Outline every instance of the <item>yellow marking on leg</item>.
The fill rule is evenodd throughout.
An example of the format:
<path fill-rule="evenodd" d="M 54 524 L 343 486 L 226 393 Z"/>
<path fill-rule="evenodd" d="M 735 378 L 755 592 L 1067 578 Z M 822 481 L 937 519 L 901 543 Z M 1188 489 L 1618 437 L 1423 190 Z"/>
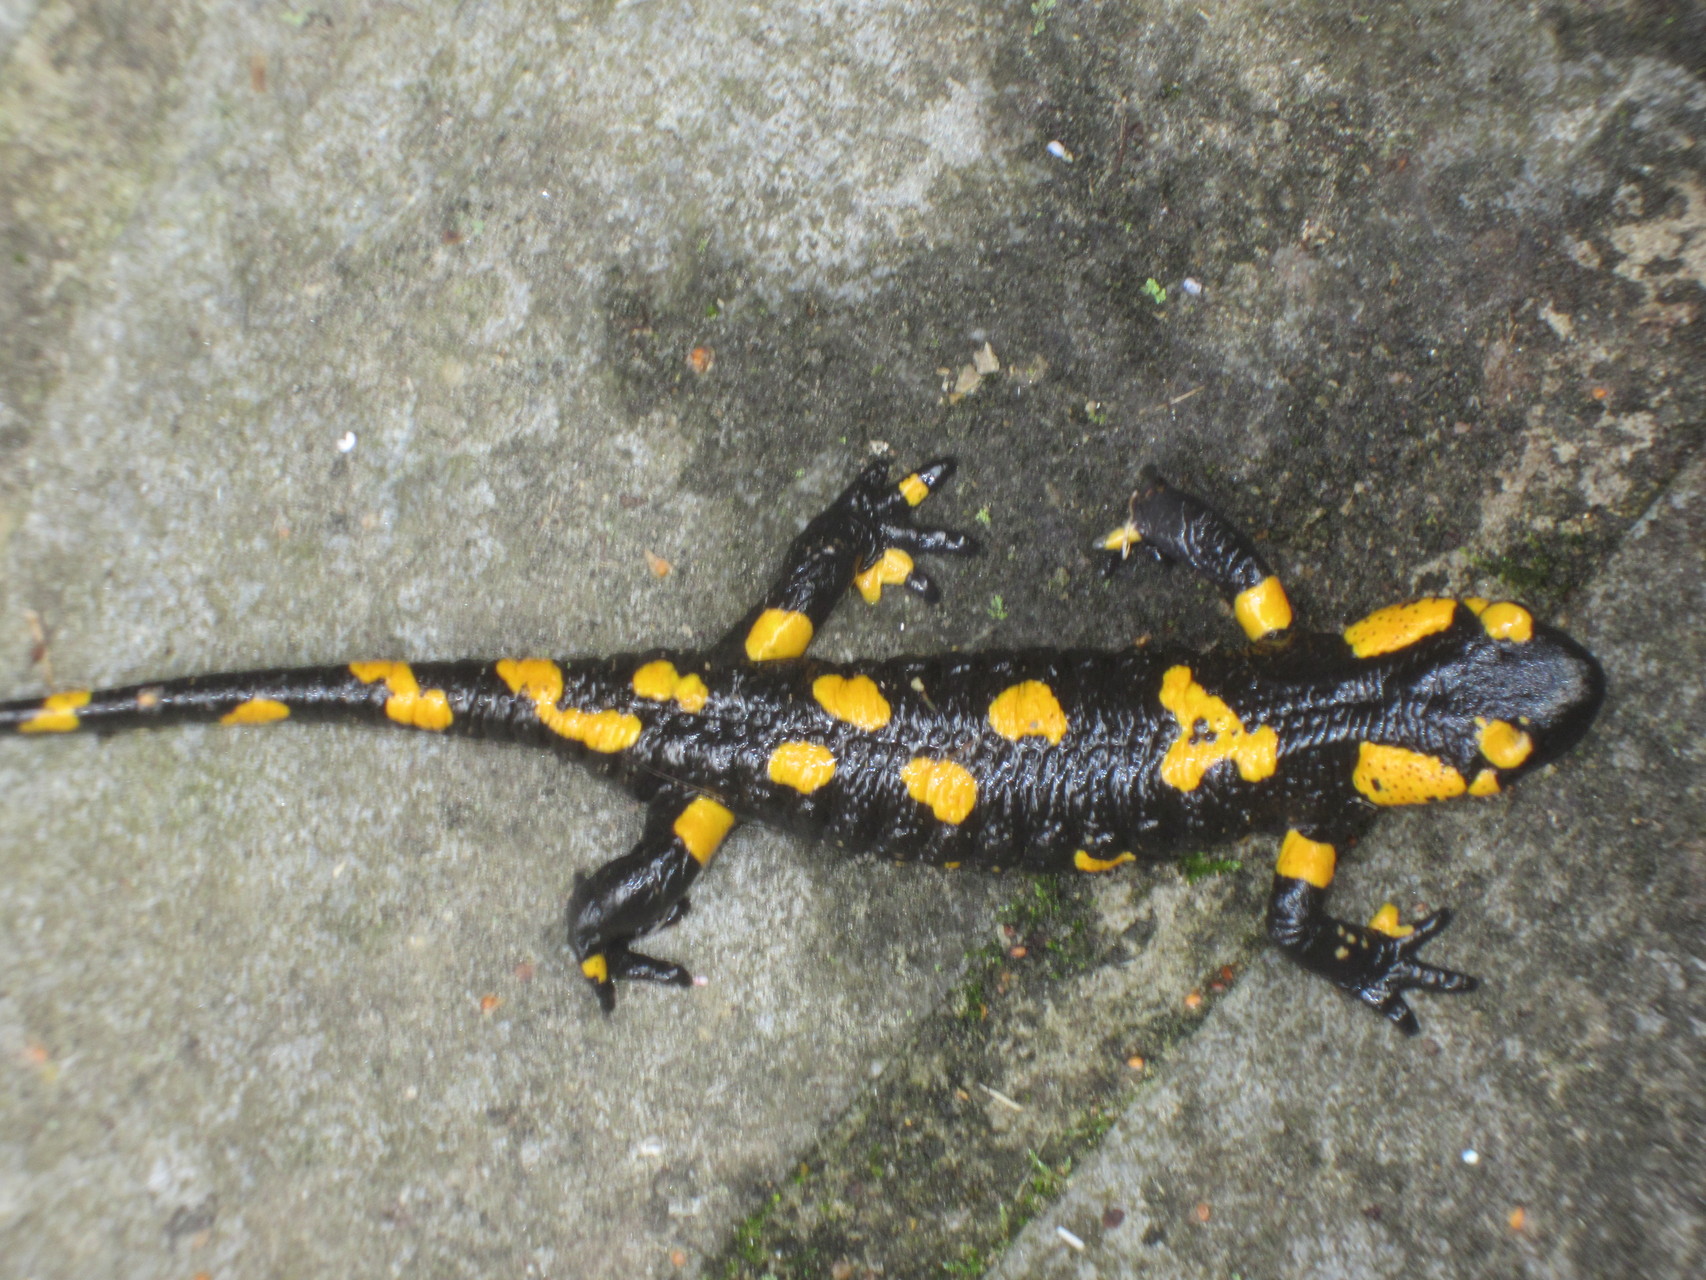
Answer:
<path fill-rule="evenodd" d="M 1073 864 L 1079 871 L 1095 873 L 1108 871 L 1125 863 L 1135 861 L 1135 855 L 1130 852 L 1123 852 L 1110 859 L 1097 858 L 1084 850 L 1077 850 L 1074 855 Z"/>
<path fill-rule="evenodd" d="M 601 984 L 609 980 L 608 962 L 602 954 L 595 954 L 582 961 L 581 968 L 583 975 L 593 982 Z"/>
<path fill-rule="evenodd" d="M 1028 735 L 1044 737 L 1053 745 L 1058 745 L 1070 727 L 1062 708 L 1052 689 L 1044 681 L 1028 680 L 1004 689 L 990 704 L 987 715 L 990 725 L 1002 736 L 1014 741 Z"/>
<path fill-rule="evenodd" d="M 1197 684 L 1188 666 L 1178 665 L 1165 671 L 1159 697 L 1163 707 L 1174 714 L 1180 735 L 1168 750 L 1159 769 L 1162 782 L 1180 791 L 1194 791 L 1210 768 L 1224 760 L 1233 759 L 1243 780 L 1254 782 L 1272 776 L 1277 767 L 1278 741 L 1274 728 L 1265 726 L 1250 732 L 1228 705 Z"/>
<path fill-rule="evenodd" d="M 803 653 L 811 641 L 814 629 L 810 619 L 804 613 L 776 608 L 767 608 L 754 623 L 745 640 L 745 650 L 749 659 L 755 662 L 794 658 Z"/>
<path fill-rule="evenodd" d="M 890 722 L 892 709 L 873 680 L 863 675 L 846 678 L 834 674 L 817 677 L 812 686 L 813 697 L 826 712 L 835 719 L 869 732 L 882 728 Z"/>
<path fill-rule="evenodd" d="M 1498 794 L 1500 790 L 1499 784 L 1494 770 L 1485 768 L 1478 772 L 1467 788 L 1467 794 L 1477 797 L 1483 797 Z"/>
<path fill-rule="evenodd" d="M 1450 627 L 1458 602 L 1448 598 L 1425 598 L 1380 609 L 1346 628 L 1342 635 L 1358 658 L 1372 657 L 1405 648 L 1430 635 Z"/>
<path fill-rule="evenodd" d="M 1479 746 L 1482 755 L 1498 769 L 1514 769 L 1521 765 L 1532 754 L 1533 744 L 1528 734 L 1503 720 L 1488 721 L 1478 716 L 1475 723 L 1480 727 Z"/>
<path fill-rule="evenodd" d="M 702 711 L 708 699 L 708 689 L 698 674 L 679 675 L 672 663 L 665 660 L 656 660 L 640 667 L 632 676 L 632 687 L 636 695 L 649 700 L 662 702 L 673 700 L 685 711 L 696 714 Z"/>
<path fill-rule="evenodd" d="M 1387 806 L 1405 805 L 1453 798 L 1467 792 L 1466 780 L 1454 767 L 1435 757 L 1393 746 L 1364 742 L 1359 745 L 1358 759 L 1352 777 L 1354 787 L 1376 805 Z"/>
<path fill-rule="evenodd" d="M 1400 925 L 1398 909 L 1395 905 L 1389 902 L 1382 905 L 1369 922 L 1367 928 L 1393 938 L 1401 938 L 1409 936 L 1414 933 L 1414 927 Z"/>
<path fill-rule="evenodd" d="M 348 668 L 356 678 L 367 684 L 383 681 L 390 694 L 385 709 L 388 717 L 399 724 L 429 731 L 441 731 L 451 725 L 453 717 L 445 692 L 440 689 L 422 690 L 409 664 L 395 661 L 352 662 Z"/>
<path fill-rule="evenodd" d="M 911 555 L 897 549 L 890 548 L 885 550 L 880 558 L 867 569 L 853 577 L 853 585 L 869 605 L 879 603 L 883 586 L 900 585 L 906 582 L 915 567 Z"/>
<path fill-rule="evenodd" d="M 514 693 L 533 702 L 536 715 L 550 730 L 565 738 L 579 742 L 598 753 L 611 754 L 631 747 L 644 727 L 637 716 L 609 709 L 592 713 L 573 708 L 563 709 L 559 706 L 565 686 L 561 668 L 553 661 L 542 659 L 503 659 L 496 664 L 496 673 Z"/>
<path fill-rule="evenodd" d="M 954 825 L 962 823 L 975 806 L 977 798 L 977 783 L 970 771 L 951 761 L 916 757 L 901 769 L 902 780 L 912 798 L 929 807 L 938 820 Z"/>
<path fill-rule="evenodd" d="M 929 496 L 931 491 L 929 487 L 920 477 L 917 473 L 912 473 L 899 482 L 897 487 L 908 504 L 915 507 L 920 504 Z"/>
<path fill-rule="evenodd" d="M 1276 875 L 1301 880 L 1317 889 L 1326 889 L 1332 884 L 1336 866 L 1336 852 L 1331 844 L 1311 840 L 1295 830 L 1289 830 L 1284 840 L 1275 867 Z"/>
<path fill-rule="evenodd" d="M 692 800 L 675 820 L 672 830 L 692 857 L 702 866 L 709 862 L 736 821 L 735 815 L 727 808 L 708 797 L 700 796 Z"/>
<path fill-rule="evenodd" d="M 1509 640 L 1516 643 L 1525 643 L 1533 638 L 1533 619 L 1528 610 L 1512 602 L 1499 602 L 1488 606 L 1477 612 L 1488 635 L 1495 639 Z"/>
<path fill-rule="evenodd" d="M 1129 555 L 1130 549 L 1143 541 L 1141 533 L 1133 524 L 1127 523 L 1106 534 L 1098 545 L 1103 550 L 1117 552 L 1124 556 Z"/>
<path fill-rule="evenodd" d="M 829 782 L 835 773 L 836 763 L 832 751 L 820 745 L 801 741 L 787 741 L 775 748 L 768 761 L 768 775 L 773 782 L 790 787 L 804 794 L 811 794 Z"/>
<path fill-rule="evenodd" d="M 1235 617 L 1249 639 L 1256 640 L 1291 627 L 1293 614 L 1289 601 L 1277 576 L 1270 575 L 1255 586 L 1239 593 L 1234 600 Z"/>
<path fill-rule="evenodd" d="M 288 718 L 291 709 L 285 704 L 274 699 L 250 698 L 234 707 L 219 719 L 219 723 L 226 726 L 249 725 L 258 725 L 276 722 Z"/>
<path fill-rule="evenodd" d="M 18 726 L 18 732 L 27 734 L 68 732 L 75 731 L 79 726 L 78 710 L 90 702 L 92 694 L 90 690 L 70 690 L 51 695 L 44 699 L 40 710 Z"/>

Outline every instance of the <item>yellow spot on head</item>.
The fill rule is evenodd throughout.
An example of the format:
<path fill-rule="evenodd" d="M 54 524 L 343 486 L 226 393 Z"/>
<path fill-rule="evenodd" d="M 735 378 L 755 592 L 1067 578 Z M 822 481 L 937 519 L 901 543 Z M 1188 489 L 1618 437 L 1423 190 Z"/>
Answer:
<path fill-rule="evenodd" d="M 773 782 L 790 787 L 804 794 L 811 794 L 831 780 L 835 773 L 836 765 L 833 753 L 821 745 L 800 741 L 790 741 L 780 744 L 771 754 L 768 764 L 768 775 Z"/>
<path fill-rule="evenodd" d="M 561 668 L 553 661 L 542 659 L 503 659 L 496 664 L 496 673 L 514 693 L 533 702 L 536 714 L 542 723 L 560 736 L 581 743 L 594 751 L 607 754 L 624 750 L 637 740 L 643 728 L 641 721 L 634 715 L 609 709 L 593 713 L 575 709 L 563 709 L 559 706 L 565 687 Z"/>
<path fill-rule="evenodd" d="M 956 825 L 964 821 L 975 806 L 977 797 L 977 783 L 971 772 L 951 761 L 917 757 L 901 769 L 901 776 L 909 794 L 916 800 L 930 808 L 937 820 Z"/>
<path fill-rule="evenodd" d="M 1467 792 L 1470 796 L 1483 797 L 1498 794 L 1500 789 L 1494 769 L 1481 769 L 1470 783 Z"/>
<path fill-rule="evenodd" d="M 594 982 L 601 984 L 608 981 L 609 973 L 607 959 L 601 954 L 595 954 L 582 961 L 581 969 L 585 977 Z"/>
<path fill-rule="evenodd" d="M 1481 754 L 1498 769 L 1514 769 L 1521 765 L 1532 753 L 1533 745 L 1530 736 L 1504 720 L 1487 721 L 1478 717 L 1476 723 L 1480 726 L 1479 745 Z"/>
<path fill-rule="evenodd" d="M 1533 636 L 1533 616 L 1522 606 L 1509 602 L 1500 602 L 1489 606 L 1478 615 L 1489 637 L 1520 643 L 1528 642 Z"/>
<path fill-rule="evenodd" d="M 1123 852 L 1110 859 L 1099 859 L 1084 850 L 1077 850 L 1074 855 L 1073 864 L 1078 870 L 1086 872 L 1104 872 L 1136 859 L 1132 852 Z"/>
<path fill-rule="evenodd" d="M 290 715 L 289 707 L 283 703 L 272 699 L 251 698 L 237 705 L 220 718 L 219 724 L 228 726 L 266 724 L 285 719 Z"/>
<path fill-rule="evenodd" d="M 1435 757 L 1393 746 L 1364 742 L 1359 745 L 1358 760 L 1353 772 L 1353 784 L 1360 793 L 1379 806 L 1396 806 L 1453 798 L 1466 793 L 1467 783 L 1456 769 Z"/>
<path fill-rule="evenodd" d="M 912 473 L 899 482 L 897 487 L 909 505 L 916 506 L 923 502 L 930 494 L 930 488 L 916 473 Z"/>
<path fill-rule="evenodd" d="M 1278 578 L 1271 574 L 1255 586 L 1239 593 L 1234 600 L 1235 616 L 1249 639 L 1256 640 L 1285 630 L 1292 625 L 1293 615 L 1289 601 Z"/>
<path fill-rule="evenodd" d="M 79 727 L 78 709 L 89 704 L 92 696 L 90 690 L 71 690 L 48 696 L 43 702 L 41 709 L 17 727 L 20 733 L 71 732 Z"/>
<path fill-rule="evenodd" d="M 914 569 L 914 561 L 910 555 L 897 549 L 890 548 L 885 550 L 880 558 L 868 568 L 854 577 L 853 584 L 867 603 L 872 604 L 879 603 L 883 586 L 904 584 Z"/>
<path fill-rule="evenodd" d="M 1400 925 L 1398 908 L 1393 903 L 1384 903 L 1368 923 L 1369 929 L 1394 938 L 1401 938 L 1409 936 L 1414 933 L 1413 927 Z"/>
<path fill-rule="evenodd" d="M 1189 668 L 1180 664 L 1165 671 L 1160 694 L 1160 703 L 1176 717 L 1180 735 L 1167 751 L 1160 768 L 1161 780 L 1181 792 L 1194 790 L 1211 767 L 1226 759 L 1233 759 L 1244 781 L 1260 781 L 1272 775 L 1277 768 L 1278 740 L 1274 728 L 1265 726 L 1250 733 L 1238 717 L 1223 700 L 1208 693 L 1193 677 Z"/>
<path fill-rule="evenodd" d="M 702 710 L 708 698 L 708 691 L 702 679 L 696 674 L 680 676 L 669 661 L 657 660 L 640 666 L 632 678 L 632 687 L 636 695 L 646 699 L 659 702 L 673 700 L 685 711 L 696 714 Z"/>
<path fill-rule="evenodd" d="M 745 640 L 745 650 L 749 659 L 756 662 L 794 658 L 803 653 L 811 641 L 814 628 L 808 616 L 795 611 L 771 608 L 764 611 L 752 626 Z"/>
<path fill-rule="evenodd" d="M 1290 830 L 1284 839 L 1275 869 L 1277 875 L 1300 880 L 1316 888 L 1325 889 L 1331 885 L 1336 867 L 1336 852 L 1331 844 L 1311 840 L 1295 830 Z"/>
<path fill-rule="evenodd" d="M 1343 635 L 1356 657 L 1366 658 L 1402 649 L 1429 635 L 1445 630 L 1452 622 L 1458 602 L 1448 598 L 1425 598 L 1377 610 L 1345 629 Z"/>
<path fill-rule="evenodd" d="M 700 796 L 692 800 L 677 818 L 671 829 L 694 859 L 703 866 L 710 860 L 734 824 L 736 816 L 724 806 L 708 797 Z"/>
<path fill-rule="evenodd" d="M 399 724 L 425 730 L 440 731 L 448 727 L 453 718 L 446 694 L 440 689 L 422 690 L 408 663 L 388 661 L 371 661 L 350 663 L 350 672 L 364 683 L 384 682 L 391 695 L 386 702 L 386 715 Z"/>
<path fill-rule="evenodd" d="M 1007 688 L 992 701 L 988 711 L 989 724 L 1002 736 L 1014 741 L 1028 735 L 1043 736 L 1053 745 L 1058 745 L 1069 727 L 1065 714 L 1051 688 L 1044 681 L 1028 680 Z"/>
<path fill-rule="evenodd" d="M 834 674 L 817 677 L 812 686 L 813 697 L 831 717 L 866 731 L 873 731 L 888 725 L 892 715 L 891 707 L 874 682 L 867 676 L 857 675 L 849 679 Z"/>

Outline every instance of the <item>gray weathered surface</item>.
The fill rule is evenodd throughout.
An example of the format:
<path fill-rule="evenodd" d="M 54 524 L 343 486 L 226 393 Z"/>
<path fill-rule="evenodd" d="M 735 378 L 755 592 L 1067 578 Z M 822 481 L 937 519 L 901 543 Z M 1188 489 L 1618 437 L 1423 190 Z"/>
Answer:
<path fill-rule="evenodd" d="M 1266 535 L 1308 617 L 1329 626 L 1412 589 L 1512 589 L 1569 614 L 1655 690 L 1669 662 L 1655 640 L 1615 630 L 1641 592 L 1676 615 L 1698 559 L 1606 561 L 1696 446 L 1705 410 L 1706 183 L 1699 13 L 1560 3 L 1542 12 L 1413 5 L 1013 4 L 631 2 L 256 6 L 49 0 L 0 11 L 0 696 L 211 669 L 362 657 L 574 652 L 706 640 L 743 608 L 789 537 L 882 438 L 908 459 L 953 450 L 964 469 L 939 518 L 989 517 L 990 557 L 942 571 L 946 604 L 849 609 L 820 641 L 833 656 L 959 644 L 1116 643 L 1163 628 L 1203 642 L 1228 635 L 1208 592 L 1174 574 L 1101 583 L 1084 553 L 1148 458 Z M 673 1274 L 723 1250 L 734 1225 L 888 1079 L 930 1077 L 938 1045 L 907 1048 L 1012 890 L 995 881 L 837 861 L 758 831 L 739 834 L 666 945 L 710 982 L 695 994 L 637 992 L 601 1021 L 557 945 L 568 882 L 634 838 L 635 806 L 536 754 L 398 735 L 281 729 L 0 745 L 0 1271 L 19 1275 Z M 1119 1132 L 1138 1133 L 1163 1091 L 1205 1090 L 1180 1162 L 1234 1152 L 1263 1101 L 1191 1080 L 1199 1049 L 1289 1061 L 1269 1168 L 1312 1188 L 1329 1256 L 1383 1258 L 1456 1230 L 1482 1193 L 1494 1228 L 1519 1198 L 1535 1226 L 1495 1258 L 1583 1271 L 1665 1210 L 1634 1198 L 1654 1125 L 1698 1123 L 1698 1089 L 1666 1093 L 1697 969 L 1681 968 L 1658 1030 L 1639 1020 L 1630 921 L 1688 910 L 1635 896 L 1685 862 L 1625 863 L 1555 841 L 1581 880 L 1519 875 L 1536 821 L 1629 847 L 1635 817 L 1667 824 L 1637 702 L 1530 796 L 1386 823 L 1347 884 L 1464 908 L 1441 951 L 1473 970 L 1513 951 L 1605 1007 L 1547 1032 L 1543 1002 L 1504 986 L 1421 1011 L 1442 1052 L 1428 1059 L 1265 959 L 1168 1055 Z M 1084 976 L 1027 988 L 1023 1035 L 995 1016 L 976 1058 L 1079 1100 L 1141 1044 L 1084 1052 L 1098 992 L 1116 998 L 1150 924 L 1191 940 L 1144 953 L 1145 1001 L 1163 1010 L 1248 945 L 1262 874 L 1185 891 L 1163 872 L 1098 888 L 1096 928 L 1126 937 Z M 1472 1100 L 1463 1138 L 1487 1146 L 1478 1184 L 1429 1145 L 1442 1110 L 1368 1159 L 1427 1190 L 1370 1225 L 1361 1188 L 1319 1171 L 1322 1079 L 1347 1117 L 1387 1096 Z M 838 1261 L 902 1274 L 992 1246 L 963 1236 L 1014 1191 L 1004 1177 L 946 1213 L 879 1179 L 864 1193 L 915 1224 L 908 1241 L 826 1237 L 773 1265 L 816 1276 Z M 1189 1265 L 1285 1258 L 1286 1224 L 1229 1231 L 1225 1197 L 1167 1186 L 1216 1207 L 1197 1255 L 1184 1222 L 1161 1245 Z M 1613 1139 L 1589 1149 L 1558 1125 L 1507 1136 L 1557 1078 L 1590 1092 Z M 1008 1153 L 995 1110 L 943 1108 L 935 1138 L 995 1170 Z M 942 386 L 987 338 L 1005 370 L 952 405 Z M 1641 1237 L 1651 1273 L 1682 1267 L 1682 1227 Z M 1657 727 L 1691 750 L 1699 731 L 1652 691 Z M 1495 1070 L 1478 1056 L 1507 1023 L 1525 1059 Z M 1070 1125 L 1027 1095 L 1038 1142 Z M 1590 1160 L 1598 1198 L 1561 1202 Z M 49 629 L 44 663 L 34 663 L 28 613 Z M 1081 1175 L 1062 1212 L 1101 1194 Z M 1009 1267 L 1052 1266 L 1027 1242 Z"/>

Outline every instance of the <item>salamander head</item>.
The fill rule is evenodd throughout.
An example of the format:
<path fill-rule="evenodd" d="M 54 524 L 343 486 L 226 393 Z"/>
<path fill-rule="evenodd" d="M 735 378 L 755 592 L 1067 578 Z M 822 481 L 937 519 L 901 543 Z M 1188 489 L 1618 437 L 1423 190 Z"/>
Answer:
<path fill-rule="evenodd" d="M 1375 804 L 1403 804 L 1461 794 L 1492 795 L 1509 782 L 1559 757 L 1584 736 L 1604 697 L 1604 675 L 1595 658 L 1562 631 L 1536 622 L 1521 604 L 1474 599 L 1423 599 L 1381 610 L 1346 629 L 1345 639 L 1355 657 L 1384 664 L 1392 712 L 1377 739 L 1361 747 L 1354 783 Z"/>

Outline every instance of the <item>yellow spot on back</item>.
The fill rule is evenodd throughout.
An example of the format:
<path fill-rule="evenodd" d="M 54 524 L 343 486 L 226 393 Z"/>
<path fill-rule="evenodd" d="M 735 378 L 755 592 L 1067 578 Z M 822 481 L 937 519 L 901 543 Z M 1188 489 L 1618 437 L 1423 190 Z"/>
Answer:
<path fill-rule="evenodd" d="M 1278 578 L 1271 574 L 1255 586 L 1239 593 L 1234 600 L 1235 616 L 1248 637 L 1254 641 L 1291 627 L 1293 615 L 1289 601 Z"/>
<path fill-rule="evenodd" d="M 643 725 L 636 716 L 611 709 L 590 713 L 577 709 L 562 709 L 559 705 L 565 688 L 561 667 L 547 659 L 505 660 L 496 663 L 496 672 L 512 692 L 533 702 L 536 715 L 550 730 L 565 738 L 579 742 L 597 752 L 608 754 L 626 749 L 639 738 Z"/>
<path fill-rule="evenodd" d="M 811 641 L 814 629 L 809 617 L 796 611 L 768 608 L 763 612 L 750 629 L 745 641 L 745 650 L 749 659 L 755 662 L 794 658 L 803 653 Z"/>
<path fill-rule="evenodd" d="M 583 975 L 592 981 L 601 984 L 608 980 L 609 974 L 607 959 L 601 954 L 596 954 L 582 961 L 581 968 Z"/>
<path fill-rule="evenodd" d="M 929 807 L 938 820 L 958 826 L 970 814 L 977 801 L 977 783 L 972 774 L 961 766 L 951 761 L 916 757 L 901 769 L 901 778 L 912 798 Z"/>
<path fill-rule="evenodd" d="M 1393 746 L 1364 742 L 1359 745 L 1358 760 L 1353 772 L 1353 784 L 1360 793 L 1377 805 L 1386 806 L 1405 805 L 1452 798 L 1466 793 L 1467 783 L 1456 769 L 1435 757 Z"/>
<path fill-rule="evenodd" d="M 1495 639 L 1509 640 L 1516 643 L 1525 643 L 1533 638 L 1533 616 L 1522 606 L 1509 602 L 1500 602 L 1489 606 L 1479 614 L 1480 619 L 1488 635 Z"/>
<path fill-rule="evenodd" d="M 79 724 L 78 709 L 88 704 L 92 697 L 90 690 L 70 690 L 48 696 L 43 702 L 41 709 L 17 727 L 20 733 L 68 732 L 77 730 Z"/>
<path fill-rule="evenodd" d="M 1014 741 L 1028 735 L 1043 736 L 1053 745 L 1058 745 L 1070 727 L 1065 714 L 1051 688 L 1044 681 L 1028 680 L 1007 688 L 992 701 L 988 710 L 988 722 L 1002 736 Z"/>
<path fill-rule="evenodd" d="M 671 829 L 692 857 L 703 866 L 710 860 L 736 821 L 735 815 L 724 806 L 708 797 L 700 796 L 692 800 L 677 818 Z"/>
<path fill-rule="evenodd" d="M 831 780 L 835 773 L 836 763 L 832 752 L 821 745 L 800 741 L 790 741 L 780 744 L 771 754 L 768 764 L 768 775 L 773 782 L 791 787 L 803 794 L 811 794 Z"/>
<path fill-rule="evenodd" d="M 1123 852 L 1110 859 L 1099 859 L 1084 850 L 1077 850 L 1074 855 L 1073 864 L 1078 870 L 1086 872 L 1105 872 L 1125 863 L 1136 860 L 1132 852 Z"/>
<path fill-rule="evenodd" d="M 885 550 L 880 558 L 867 569 L 853 577 L 853 584 L 867 603 L 878 604 L 883 586 L 904 584 L 914 568 L 914 561 L 910 555 L 897 549 L 891 548 Z"/>
<path fill-rule="evenodd" d="M 1478 717 L 1476 723 L 1480 726 L 1479 747 L 1482 755 L 1498 769 L 1513 769 L 1521 765 L 1532 754 L 1533 744 L 1528 734 L 1503 720 L 1487 721 Z"/>
<path fill-rule="evenodd" d="M 1331 844 L 1311 840 L 1295 830 L 1289 830 L 1285 838 L 1274 869 L 1277 875 L 1300 880 L 1316 888 L 1325 889 L 1331 885 L 1336 868 L 1336 852 Z"/>
<path fill-rule="evenodd" d="M 1425 598 L 1380 609 L 1346 628 L 1343 635 L 1355 656 L 1363 658 L 1380 655 L 1407 647 L 1427 636 L 1445 630 L 1451 624 L 1457 605 L 1457 601 L 1447 598 Z"/>
<path fill-rule="evenodd" d="M 1400 924 L 1398 910 L 1395 904 L 1389 902 L 1382 905 L 1368 923 L 1368 929 L 1395 938 L 1401 938 L 1409 936 L 1414 933 L 1414 928 Z"/>
<path fill-rule="evenodd" d="M 830 716 L 868 732 L 882 728 L 890 722 L 892 709 L 873 680 L 861 674 L 848 679 L 832 674 L 818 677 L 813 683 L 812 692 L 815 699 Z"/>
<path fill-rule="evenodd" d="M 923 502 L 930 494 L 931 490 L 915 472 L 904 478 L 897 487 L 909 505 L 916 506 Z"/>
<path fill-rule="evenodd" d="M 679 675 L 672 663 L 665 660 L 657 660 L 640 666 L 632 678 L 632 688 L 637 696 L 659 702 L 673 700 L 685 711 L 696 714 L 702 710 L 708 698 L 708 689 L 698 674 Z"/>
<path fill-rule="evenodd" d="M 1233 759 L 1244 781 L 1260 781 L 1272 775 L 1277 768 L 1278 738 L 1272 726 L 1247 732 L 1240 719 L 1223 700 L 1208 693 L 1193 677 L 1189 668 L 1180 664 L 1165 671 L 1159 697 L 1163 707 L 1175 715 L 1180 735 L 1168 750 L 1160 766 L 1160 777 L 1165 784 L 1181 791 L 1194 791 L 1210 768 L 1224 760 Z"/>
<path fill-rule="evenodd" d="M 219 723 L 226 726 L 267 724 L 286 719 L 290 713 L 289 706 L 274 699 L 251 698 L 237 705 L 219 719 Z"/>
<path fill-rule="evenodd" d="M 1494 769 L 1481 769 L 1470 783 L 1467 791 L 1470 796 L 1483 797 L 1498 794 L 1500 789 Z"/>
<path fill-rule="evenodd" d="M 425 730 L 440 731 L 448 727 L 453 718 L 446 694 L 440 689 L 422 690 L 411 667 L 407 663 L 390 661 L 371 661 L 350 663 L 350 672 L 364 683 L 384 682 L 390 693 L 385 709 L 387 717 L 400 724 Z"/>

